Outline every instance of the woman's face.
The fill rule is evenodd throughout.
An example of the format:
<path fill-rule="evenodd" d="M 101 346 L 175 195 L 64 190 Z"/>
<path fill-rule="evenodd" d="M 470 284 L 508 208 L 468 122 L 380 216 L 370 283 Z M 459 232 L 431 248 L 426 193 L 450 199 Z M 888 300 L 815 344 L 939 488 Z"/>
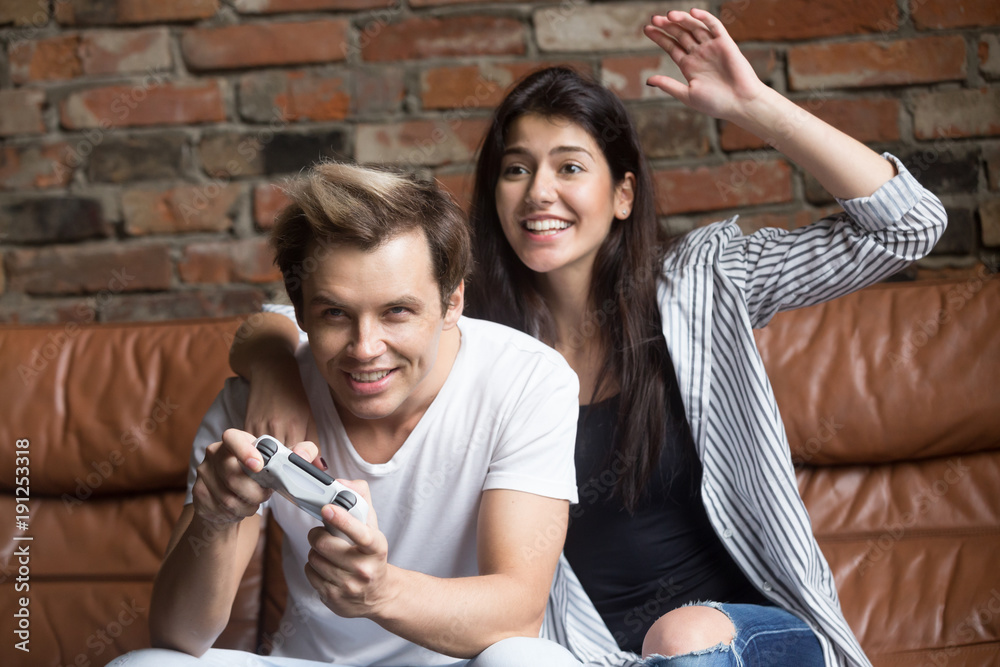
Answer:
<path fill-rule="evenodd" d="M 514 119 L 508 130 L 508 138 L 495 191 L 498 214 L 505 236 L 522 262 L 533 271 L 546 274 L 558 271 L 573 271 L 589 279 L 594 259 L 614 220 L 626 218 L 632 207 L 635 179 L 630 171 L 619 184 L 615 184 L 603 152 L 588 132 L 576 124 L 561 118 L 527 114 Z"/>

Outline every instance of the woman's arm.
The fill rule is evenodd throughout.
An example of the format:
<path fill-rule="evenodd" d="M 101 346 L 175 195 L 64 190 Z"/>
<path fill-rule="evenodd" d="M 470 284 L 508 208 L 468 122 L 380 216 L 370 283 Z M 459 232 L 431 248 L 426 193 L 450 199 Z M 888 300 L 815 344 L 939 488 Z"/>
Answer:
<path fill-rule="evenodd" d="M 299 332 L 292 319 L 276 313 L 264 312 L 246 320 L 238 331 L 230 350 L 229 362 L 232 370 L 248 381 L 250 386 L 244 430 L 257 436 L 265 434 L 271 435 L 290 447 L 301 441 L 316 441 L 316 429 L 295 357 L 295 351 L 299 342 Z"/>
<path fill-rule="evenodd" d="M 761 82 L 720 21 L 708 12 L 693 8 L 691 12 L 671 11 L 665 16 L 654 16 L 644 30 L 647 36 L 661 47 L 676 63 L 687 80 L 687 85 L 663 75 L 651 76 L 646 83 L 663 90 L 694 110 L 731 122 L 763 139 L 816 178 L 831 195 L 843 200 L 870 196 L 896 174 L 894 166 L 861 143 L 804 110 Z"/>

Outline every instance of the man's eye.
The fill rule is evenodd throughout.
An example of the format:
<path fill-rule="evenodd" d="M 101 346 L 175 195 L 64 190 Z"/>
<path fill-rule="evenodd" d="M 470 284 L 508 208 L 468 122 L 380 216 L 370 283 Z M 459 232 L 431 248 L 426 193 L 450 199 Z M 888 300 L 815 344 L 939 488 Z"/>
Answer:
<path fill-rule="evenodd" d="M 390 314 L 397 315 L 408 313 L 409 309 L 405 307 L 401 306 L 397 306 L 389 309 Z"/>
<path fill-rule="evenodd" d="M 323 315 L 327 317 L 338 317 L 343 315 L 343 310 L 334 308 L 330 308 L 323 311 Z"/>

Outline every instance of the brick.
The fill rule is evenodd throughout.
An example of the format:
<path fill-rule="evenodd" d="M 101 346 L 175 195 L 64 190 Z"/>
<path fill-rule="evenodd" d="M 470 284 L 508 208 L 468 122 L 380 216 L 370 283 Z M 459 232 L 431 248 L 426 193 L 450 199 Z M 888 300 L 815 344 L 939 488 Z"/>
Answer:
<path fill-rule="evenodd" d="M 347 136 L 343 130 L 334 129 L 332 130 L 317 130 L 310 132 L 288 132 L 275 134 L 273 139 L 264 146 L 264 170 L 267 175 L 295 173 L 324 158 L 344 159 L 348 149 Z"/>
<path fill-rule="evenodd" d="M 353 68 L 354 74 L 354 89 L 353 98 L 355 115 L 363 115 L 396 112 L 400 110 L 405 96 L 405 88 L 403 70 L 399 67 L 389 65 L 373 68 Z"/>
<path fill-rule="evenodd" d="M 10 290 L 33 295 L 79 294 L 107 291 L 113 294 L 124 291 L 164 290 L 170 288 L 172 272 L 168 246 L 162 245 L 130 244 L 114 243 L 95 246 L 61 246 L 38 249 L 18 250 L 8 253 L 5 260 Z"/>
<path fill-rule="evenodd" d="M 372 62 L 409 60 L 470 55 L 521 55 L 525 53 L 525 29 L 521 22 L 515 19 L 489 16 L 460 16 L 444 18 L 430 18 L 416 17 L 392 25 L 376 21 L 364 27 L 359 39 L 363 60 Z"/>
<path fill-rule="evenodd" d="M 414 8 L 421 8 L 447 6 L 460 4 L 513 3 L 521 2 L 521 0 L 409 0 L 408 5 Z M 533 4 L 554 3 L 560 2 L 563 0 L 539 0 Z"/>
<path fill-rule="evenodd" d="M 84 74 L 89 75 L 121 74 L 168 70 L 173 66 L 170 43 L 170 35 L 166 27 L 131 31 L 105 30 L 89 32 L 82 35 L 81 39 L 80 50 Z"/>
<path fill-rule="evenodd" d="M 4 0 L 0 5 L 0 25 L 13 24 L 17 26 L 30 26 L 41 27 L 47 24 L 49 20 L 49 3 L 36 0 Z"/>
<path fill-rule="evenodd" d="M 993 0 L 911 0 L 910 5 L 913 23 L 919 29 L 938 29 L 1000 25 L 1000 4 Z"/>
<path fill-rule="evenodd" d="M 972 210 L 965 208 L 957 208 L 946 206 L 948 225 L 938 242 L 932 250 L 930 255 L 970 255 L 975 249 L 977 236 L 974 216 Z"/>
<path fill-rule="evenodd" d="M 788 52 L 788 73 L 790 86 L 793 90 L 904 85 L 952 80 L 964 80 L 966 76 L 966 46 L 963 36 L 953 35 L 890 41 L 871 41 L 804 45 L 790 48 Z"/>
<path fill-rule="evenodd" d="M 833 126 L 849 134 L 856 139 L 864 143 L 899 141 L 900 136 L 899 127 L 900 103 L 896 98 L 859 98 L 851 99 L 821 98 L 817 97 L 806 100 L 797 100 L 797 104 Z M 721 122 L 720 147 L 726 151 L 734 151 L 761 148 L 768 145 L 764 140 L 731 123 Z"/>
<path fill-rule="evenodd" d="M 8 145 L 0 148 L 0 189 L 9 190 L 17 190 L 38 188 L 65 187 L 75 171 L 67 159 L 69 146 L 64 141 L 42 145 L 22 145 L 16 146 Z"/>
<path fill-rule="evenodd" d="M 984 155 L 986 162 L 987 175 L 988 185 L 990 190 L 1000 190 L 1000 147 L 992 147 L 984 149 Z"/>
<path fill-rule="evenodd" d="M 241 116 L 246 120 L 258 122 L 287 121 L 322 121 L 343 120 L 348 116 L 351 104 L 349 84 L 340 76 L 329 76 L 303 71 L 277 72 L 255 73 L 244 75 L 239 82 Z"/>
<path fill-rule="evenodd" d="M 470 211 L 471 207 L 475 176 L 473 172 L 469 171 L 453 173 L 439 173 L 435 174 L 435 179 L 439 186 L 449 193 L 454 201 L 467 213 Z"/>
<path fill-rule="evenodd" d="M 926 93 L 916 98 L 914 108 L 914 135 L 919 139 L 929 139 L 943 137 L 1000 136 L 1000 89 L 983 88 L 975 90 L 957 90 L 942 92 Z"/>
<path fill-rule="evenodd" d="M 121 295 L 100 309 L 99 320 L 105 322 L 128 321 L 157 321 L 214 317 L 225 317 L 259 312 L 263 303 L 270 300 L 262 290 L 255 288 L 226 288 L 206 290 L 202 289 L 187 290 L 176 292 L 138 295 Z"/>
<path fill-rule="evenodd" d="M 764 159 L 729 162 L 719 166 L 677 169 L 653 172 L 658 215 L 671 215 L 680 213 L 724 209 L 745 206 L 789 201 L 792 196 L 790 167 L 783 161 Z"/>
<path fill-rule="evenodd" d="M 986 77 L 990 79 L 996 79 L 1000 78 L 1000 35 L 990 34 L 981 35 L 977 50 L 980 72 Z"/>
<path fill-rule="evenodd" d="M 76 35 L 65 35 L 33 41 L 23 41 L 12 44 L 9 51 L 12 80 L 18 84 L 39 81 L 65 80 L 87 75 L 121 74 L 169 69 L 172 65 L 169 33 L 165 28 L 130 31 L 97 31 Z"/>
<path fill-rule="evenodd" d="M 0 237 L 6 243 L 70 243 L 88 239 L 109 237 L 112 231 L 104 216 L 101 204 L 94 199 L 72 195 L 63 197 L 31 198 L 15 197 L 5 200 L 0 208 Z"/>
<path fill-rule="evenodd" d="M 215 80 L 203 80 L 173 83 L 159 83 L 155 77 L 150 76 L 143 82 L 133 86 L 117 85 L 95 88 L 71 94 L 60 105 L 61 124 L 67 129 L 112 128 L 160 125 L 193 124 L 222 121 L 226 119 L 222 82 Z"/>
<path fill-rule="evenodd" d="M 975 192 L 979 187 L 980 154 L 978 149 L 964 152 L 957 152 L 961 149 L 943 150 L 932 144 L 921 149 L 901 152 L 897 155 L 920 183 L 934 193 L 964 193 Z"/>
<path fill-rule="evenodd" d="M 219 232 L 231 229 L 233 224 L 233 208 L 243 189 L 238 185 L 213 182 L 197 185 L 181 185 L 167 190 L 150 188 L 133 189 L 123 192 L 121 197 L 125 233 L 135 236 L 160 233 Z"/>
<path fill-rule="evenodd" d="M 295 173 L 321 159 L 328 158 L 343 159 L 347 151 L 347 138 L 344 130 L 337 129 L 306 132 L 275 132 L 267 128 L 254 133 L 224 133 L 207 137 L 198 150 L 203 164 L 208 174 L 216 176 L 244 176 Z"/>
<path fill-rule="evenodd" d="M 92 182 L 124 183 L 140 180 L 163 179 L 172 179 L 181 177 L 183 170 L 183 152 L 186 140 L 182 134 L 157 134 L 123 138 L 115 137 L 107 137 L 99 144 L 93 148 L 87 168 L 88 179 Z"/>
<path fill-rule="evenodd" d="M 263 184 L 255 186 L 253 194 L 253 214 L 255 223 L 258 228 L 264 230 L 270 229 L 274 223 L 275 217 L 290 201 L 282 188 L 275 184 Z"/>
<path fill-rule="evenodd" d="M 181 38 L 181 51 L 189 68 L 195 70 L 211 70 L 339 61 L 346 57 L 348 21 L 336 19 L 298 22 L 246 24 L 213 28 L 195 28 L 187 30 Z"/>
<path fill-rule="evenodd" d="M 647 158 L 653 159 L 666 158 L 698 157 L 708 154 L 710 150 L 709 127 L 710 119 L 705 115 L 681 106 L 648 105 L 634 106 L 629 110 Z"/>
<path fill-rule="evenodd" d="M 532 61 L 526 62 L 434 67 L 421 73 L 420 88 L 422 107 L 427 109 L 480 108 L 493 108 L 501 102 L 506 91 L 515 83 L 533 71 L 556 65 L 568 66 L 586 74 L 589 67 L 583 63 L 569 63 L 553 61 Z"/>
<path fill-rule="evenodd" d="M 896 0 L 786 0 L 735 0 L 721 5 L 718 15 L 735 41 L 798 41 L 827 36 L 895 32 L 899 26 L 899 14 Z"/>
<path fill-rule="evenodd" d="M 263 144 L 253 136 L 241 133 L 223 133 L 207 136 L 201 141 L 198 151 L 202 165 L 208 175 L 214 178 L 252 176 L 264 174 Z"/>
<path fill-rule="evenodd" d="M 766 213 L 746 215 L 740 215 L 736 223 L 744 234 L 749 234 L 764 228 L 775 228 L 791 230 L 811 224 L 822 218 L 842 210 L 838 205 L 818 208 L 810 208 L 788 213 Z M 696 225 L 700 227 L 719 220 L 718 214 L 701 218 Z"/>
<path fill-rule="evenodd" d="M 79 35 L 60 35 L 55 37 L 31 41 L 27 40 L 12 43 L 8 50 L 8 55 L 12 81 L 16 84 L 41 81 L 50 81 L 72 79 L 83 74 L 83 65 L 79 50 Z"/>
<path fill-rule="evenodd" d="M 273 252 L 264 237 L 243 240 L 199 243 L 188 245 L 178 266 L 180 277 L 185 283 L 226 283 L 237 282 L 264 283 L 281 281 L 281 274 L 273 262 Z"/>
<path fill-rule="evenodd" d="M 964 267 L 943 265 L 945 266 L 928 267 L 918 264 L 914 280 L 957 281 L 975 281 L 982 278 L 989 269 L 984 265 L 978 262 L 970 266 Z"/>
<path fill-rule="evenodd" d="M 981 203 L 979 207 L 979 214 L 982 231 L 982 241 L 983 245 L 991 247 L 1000 246 L 1000 198 L 994 198 Z"/>
<path fill-rule="evenodd" d="M 392 124 L 360 124 L 356 131 L 355 158 L 361 163 L 385 163 L 409 166 L 437 166 L 453 163 L 464 163 L 472 160 L 489 124 L 489 120 L 477 118 L 465 118 L 453 122 L 422 120 L 415 120 Z"/>
<path fill-rule="evenodd" d="M 172 0 L 168 2 L 162 2 L 155 0 L 59 0 L 55 5 L 55 15 L 58 22 L 64 25 L 90 26 L 95 25 L 174 22 L 191 21 L 213 17 L 217 13 L 219 6 L 218 0 Z"/>
<path fill-rule="evenodd" d="M 708 9 L 707 3 L 699 0 L 693 2 L 628 2 L 590 5 L 563 3 L 556 7 L 538 9 L 533 12 L 536 40 L 540 51 L 586 53 L 630 50 L 659 50 L 658 46 L 643 35 L 642 29 L 653 14 L 664 14 L 672 10 L 688 10 L 693 7 Z"/>
<path fill-rule="evenodd" d="M 387 8 L 399 5 L 398 0 L 234 0 L 233 5 L 238 12 L 246 14 L 269 14 L 289 12 L 300 12 L 329 10 L 342 11 Z M 411 1 L 411 6 L 417 6 Z"/>
<path fill-rule="evenodd" d="M 35 134 L 41 134 L 45 132 L 45 127 L 42 112 L 46 99 L 44 91 L 33 89 L 19 89 L 17 90 L 0 90 L 0 136 L 5 136 Z"/>

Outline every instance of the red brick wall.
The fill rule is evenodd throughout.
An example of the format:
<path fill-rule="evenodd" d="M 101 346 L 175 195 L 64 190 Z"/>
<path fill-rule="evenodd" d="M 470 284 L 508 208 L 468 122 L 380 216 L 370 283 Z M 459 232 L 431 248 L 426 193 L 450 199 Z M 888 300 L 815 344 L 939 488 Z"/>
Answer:
<path fill-rule="evenodd" d="M 270 185 L 324 155 L 400 164 L 436 177 L 465 202 L 468 196 L 470 166 L 490 110 L 511 82 L 538 65 L 568 62 L 597 76 L 626 100 L 635 115 L 656 173 L 659 209 L 669 227 L 679 232 L 740 211 L 745 228 L 804 225 L 836 207 L 815 181 L 739 129 L 695 114 L 643 83 L 650 73 L 670 69 L 667 58 L 639 33 L 650 13 L 690 7 L 689 3 L 455 0 L 5 0 L 0 5 L 0 263 L 0 321 L 124 320 L 203 316 L 248 311 L 281 291 L 264 237 L 282 195 Z M 968 270 L 980 261 L 995 266 L 1000 245 L 1000 4 L 991 0 L 711 0 L 699 3 L 722 17 L 763 79 L 815 113 L 877 148 L 896 152 L 947 203 L 952 225 L 932 256 L 908 273 L 912 277 Z"/>

